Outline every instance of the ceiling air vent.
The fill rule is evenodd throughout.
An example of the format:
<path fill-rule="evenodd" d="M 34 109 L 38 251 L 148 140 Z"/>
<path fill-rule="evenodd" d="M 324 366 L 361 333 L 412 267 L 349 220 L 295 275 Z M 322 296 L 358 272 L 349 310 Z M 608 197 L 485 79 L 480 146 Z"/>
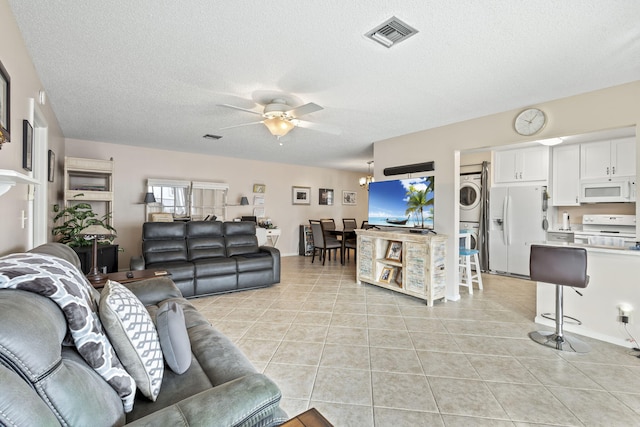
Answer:
<path fill-rule="evenodd" d="M 393 16 L 382 24 L 367 32 L 365 36 L 388 48 L 389 48 L 401 42 L 419 32 L 418 31 L 394 16 Z"/>

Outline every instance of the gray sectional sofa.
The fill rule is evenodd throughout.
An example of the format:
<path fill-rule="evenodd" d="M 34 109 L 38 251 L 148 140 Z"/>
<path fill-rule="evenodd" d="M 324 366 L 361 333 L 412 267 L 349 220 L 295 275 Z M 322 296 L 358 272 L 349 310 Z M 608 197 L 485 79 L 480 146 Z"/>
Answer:
<path fill-rule="evenodd" d="M 246 221 L 234 222 L 206 221 L 192 221 L 188 222 L 148 222 L 143 224 L 142 249 L 142 257 L 131 259 L 131 270 L 158 268 L 169 271 L 173 280 L 186 298 L 269 286 L 280 281 L 280 252 L 276 248 L 265 246 L 258 246 L 255 223 Z"/>
<path fill-rule="evenodd" d="M 14 254 L 0 258 L 0 326 L 0 426 L 89 426 L 151 425 L 246 426 L 277 426 L 288 418 L 279 406 L 281 395 L 277 385 L 255 369 L 244 355 L 231 341 L 218 331 L 187 301 L 169 278 L 154 278 L 126 285 L 144 305 L 155 323 L 161 304 L 172 302 L 181 307 L 191 349 L 191 362 L 184 374 L 177 374 L 166 367 L 157 399 L 153 402 L 137 392 L 131 412 L 125 413 L 121 397 L 78 351 L 81 346 L 68 345 L 68 336 L 72 325 L 63 311 L 50 297 L 35 293 L 33 289 L 40 286 L 51 283 L 51 278 L 63 273 L 59 267 L 37 267 L 39 256 L 42 263 L 60 258 L 71 262 L 65 270 L 64 274 L 73 276 L 76 282 L 85 282 L 90 299 L 103 298 L 86 281 L 80 271 L 77 255 L 67 246 L 55 243 L 41 246 L 26 254 Z M 27 274 L 31 276 L 16 289 L 6 289 Z M 17 259 L 24 264 L 22 272 L 10 264 Z M 89 317 L 102 316 L 102 300 L 99 313 L 89 313 Z"/>

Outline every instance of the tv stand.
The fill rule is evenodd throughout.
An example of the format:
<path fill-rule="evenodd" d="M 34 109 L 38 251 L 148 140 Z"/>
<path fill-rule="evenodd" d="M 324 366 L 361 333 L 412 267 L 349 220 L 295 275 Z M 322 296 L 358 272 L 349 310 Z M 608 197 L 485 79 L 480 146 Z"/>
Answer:
<path fill-rule="evenodd" d="M 367 283 L 425 300 L 429 306 L 433 306 L 434 300 L 445 299 L 446 293 L 446 246 L 447 236 L 431 234 L 432 230 L 426 229 L 418 229 L 428 234 L 409 233 L 405 230 L 397 231 L 356 230 L 357 236 L 357 256 L 356 279 L 358 284 Z"/>
<path fill-rule="evenodd" d="M 423 234 L 423 235 L 431 233 L 436 234 L 437 234 L 434 230 L 430 229 L 414 228 L 413 228 L 409 230 L 411 233 L 419 234 Z"/>

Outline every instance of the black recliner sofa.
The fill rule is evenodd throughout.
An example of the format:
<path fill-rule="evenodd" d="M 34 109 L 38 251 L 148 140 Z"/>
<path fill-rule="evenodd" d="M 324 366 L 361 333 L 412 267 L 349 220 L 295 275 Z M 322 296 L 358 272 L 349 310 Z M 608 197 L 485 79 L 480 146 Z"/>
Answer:
<path fill-rule="evenodd" d="M 236 291 L 269 286 L 280 282 L 280 253 L 278 249 L 266 246 L 258 246 L 255 223 L 249 222 L 193 221 L 189 222 L 147 222 L 143 224 L 142 249 L 142 257 L 131 259 L 131 270 L 150 269 L 163 269 L 171 273 L 171 277 L 185 297 L 191 297 Z"/>

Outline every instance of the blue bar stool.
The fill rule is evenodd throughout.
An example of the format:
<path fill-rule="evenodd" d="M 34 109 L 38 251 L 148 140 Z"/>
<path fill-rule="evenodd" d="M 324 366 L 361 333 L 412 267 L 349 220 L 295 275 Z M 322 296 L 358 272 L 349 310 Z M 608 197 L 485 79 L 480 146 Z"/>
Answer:
<path fill-rule="evenodd" d="M 464 245 L 460 244 L 459 255 L 459 261 L 460 279 L 459 286 L 464 286 L 468 288 L 470 296 L 473 294 L 473 284 L 477 283 L 479 290 L 483 290 L 483 286 L 479 261 L 479 251 L 476 249 L 471 249 L 471 235 L 470 230 L 460 230 L 461 235 L 460 240 L 464 240 Z M 475 275 L 473 269 L 473 268 L 475 268 Z"/>

